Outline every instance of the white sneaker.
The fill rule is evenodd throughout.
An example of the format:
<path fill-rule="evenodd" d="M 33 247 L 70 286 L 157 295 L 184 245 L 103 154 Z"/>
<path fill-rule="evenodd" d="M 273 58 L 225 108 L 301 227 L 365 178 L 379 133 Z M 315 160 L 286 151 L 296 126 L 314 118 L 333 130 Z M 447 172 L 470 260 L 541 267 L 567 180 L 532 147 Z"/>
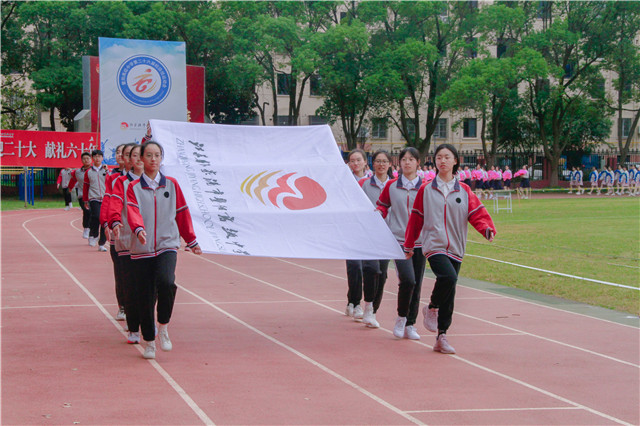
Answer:
<path fill-rule="evenodd" d="M 412 325 L 410 326 L 406 326 L 405 331 L 404 337 L 413 340 L 420 340 L 420 336 L 417 332 L 416 327 Z"/>
<path fill-rule="evenodd" d="M 349 303 L 347 306 L 345 311 L 345 315 L 352 317 L 353 317 L 354 313 L 354 307 L 352 303 Z"/>
<path fill-rule="evenodd" d="M 156 352 L 156 348 L 155 341 L 145 341 L 145 347 L 143 355 L 143 358 L 148 359 L 155 359 Z"/>
<path fill-rule="evenodd" d="M 456 352 L 454 348 L 448 343 L 446 336 L 446 334 L 440 334 L 437 338 L 436 343 L 433 348 L 433 351 L 439 352 L 445 354 L 455 354 Z"/>
<path fill-rule="evenodd" d="M 140 333 L 138 332 L 129 332 L 128 334 L 127 343 L 130 344 L 136 344 L 140 343 Z"/>
<path fill-rule="evenodd" d="M 168 333 L 167 326 L 166 324 L 164 325 L 160 325 L 158 335 L 158 337 L 160 341 L 160 346 L 163 351 L 171 351 L 172 349 L 172 341 L 171 343 Z"/>
<path fill-rule="evenodd" d="M 66 211 L 70 210 L 70 206 L 68 205 L 66 205 L 64 209 Z"/>
<path fill-rule="evenodd" d="M 423 320 L 423 324 L 427 330 L 433 332 L 437 332 L 438 314 L 438 308 L 433 308 L 429 309 L 426 305 L 423 309 L 423 313 L 424 317 Z"/>
<path fill-rule="evenodd" d="M 106 247 L 104 246 L 106 245 L 100 245 L 98 249 L 98 251 L 102 252 L 106 252 L 108 251 Z"/>
<path fill-rule="evenodd" d="M 124 308 L 120 307 L 115 317 L 116 320 L 119 321 L 124 321 L 126 318 Z"/>
<path fill-rule="evenodd" d="M 72 208 L 72 204 L 71 201 L 68 205 L 69 208 Z"/>
<path fill-rule="evenodd" d="M 376 319 L 375 313 L 373 311 L 373 304 L 370 302 L 365 302 L 365 306 L 363 318 L 362 322 L 368 327 L 373 328 L 379 328 L 379 324 Z"/>
<path fill-rule="evenodd" d="M 97 246 L 98 239 L 97 237 L 93 237 L 89 236 L 88 238 L 88 242 L 89 246 L 93 247 Z"/>
<path fill-rule="evenodd" d="M 83 234 L 82 238 L 84 239 L 88 239 L 89 237 L 90 229 L 88 228 L 84 228 Z"/>
<path fill-rule="evenodd" d="M 398 338 L 404 338 L 405 332 L 405 327 L 407 319 L 406 317 L 397 317 L 393 332 L 394 336 Z"/>
<path fill-rule="evenodd" d="M 362 320 L 364 315 L 363 309 L 362 309 L 361 305 L 356 305 L 353 312 L 353 316 L 354 320 Z"/>

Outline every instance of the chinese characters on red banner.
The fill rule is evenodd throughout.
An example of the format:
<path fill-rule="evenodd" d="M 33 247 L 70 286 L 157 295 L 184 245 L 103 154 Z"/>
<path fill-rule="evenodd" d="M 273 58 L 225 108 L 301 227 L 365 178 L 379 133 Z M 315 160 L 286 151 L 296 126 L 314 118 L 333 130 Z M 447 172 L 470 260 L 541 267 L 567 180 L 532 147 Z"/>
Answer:
<path fill-rule="evenodd" d="M 0 162 L 1 166 L 51 167 L 55 168 L 76 167 L 80 166 L 80 157 L 83 152 L 89 152 L 98 148 L 97 133 L 52 132 L 42 131 L 2 130 L 0 142 Z"/>

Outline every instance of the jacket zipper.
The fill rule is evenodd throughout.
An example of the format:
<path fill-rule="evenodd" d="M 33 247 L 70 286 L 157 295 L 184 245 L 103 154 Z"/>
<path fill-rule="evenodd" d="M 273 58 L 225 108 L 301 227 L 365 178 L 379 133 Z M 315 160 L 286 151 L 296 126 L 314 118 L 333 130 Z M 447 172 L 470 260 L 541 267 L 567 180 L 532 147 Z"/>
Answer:
<path fill-rule="evenodd" d="M 153 249 L 155 254 L 157 246 L 157 205 L 156 190 L 154 190 L 154 245 Z"/>

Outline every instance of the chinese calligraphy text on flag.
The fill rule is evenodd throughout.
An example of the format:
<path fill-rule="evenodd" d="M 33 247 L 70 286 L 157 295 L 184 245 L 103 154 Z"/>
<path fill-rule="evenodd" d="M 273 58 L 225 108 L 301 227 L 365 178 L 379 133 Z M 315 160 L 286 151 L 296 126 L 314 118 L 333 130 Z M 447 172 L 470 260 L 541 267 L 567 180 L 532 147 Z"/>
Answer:
<path fill-rule="evenodd" d="M 178 180 L 188 203 L 199 243 L 205 252 L 242 255 L 302 258 L 346 259 L 381 259 L 404 258 L 403 253 L 381 216 L 377 213 L 344 162 L 328 126 L 271 127 L 219 125 L 150 120 L 154 140 L 161 144 L 164 150 L 163 173 Z"/>

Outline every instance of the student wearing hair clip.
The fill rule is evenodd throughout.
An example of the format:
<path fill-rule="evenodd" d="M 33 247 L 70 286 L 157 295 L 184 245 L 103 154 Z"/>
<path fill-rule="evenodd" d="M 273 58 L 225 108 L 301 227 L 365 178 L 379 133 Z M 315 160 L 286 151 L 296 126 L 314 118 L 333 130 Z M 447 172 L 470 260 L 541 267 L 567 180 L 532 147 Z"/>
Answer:
<path fill-rule="evenodd" d="M 438 333 L 433 350 L 447 354 L 454 354 L 455 350 L 447 341 L 446 334 L 452 320 L 457 279 L 465 249 L 469 223 L 488 240 L 492 241 L 496 233 L 495 227 L 486 209 L 469 187 L 454 177 L 459 165 L 459 158 L 456 148 L 449 144 L 440 144 L 435 151 L 435 159 L 438 172 L 436 179 L 423 185 L 418 192 L 406 231 L 404 245 L 407 259 L 411 259 L 421 248 L 436 278 L 429 305 L 423 308 L 424 317 L 423 324 L 430 331 Z"/>
<path fill-rule="evenodd" d="M 157 293 L 158 335 L 162 351 L 170 351 L 172 346 L 167 327 L 172 315 L 177 287 L 175 283 L 175 273 L 177 258 L 177 252 L 180 247 L 180 236 L 184 239 L 188 248 L 195 254 L 202 253 L 197 241 L 188 207 L 180 187 L 174 178 L 163 175 L 160 171 L 163 155 L 162 147 L 156 142 L 149 140 L 140 148 L 145 171 L 140 178 L 130 183 L 127 189 L 127 221 L 133 233 L 130 249 L 135 281 L 138 288 L 138 309 L 142 335 L 145 345 L 143 357 L 147 359 L 156 359 L 154 307 Z"/>

